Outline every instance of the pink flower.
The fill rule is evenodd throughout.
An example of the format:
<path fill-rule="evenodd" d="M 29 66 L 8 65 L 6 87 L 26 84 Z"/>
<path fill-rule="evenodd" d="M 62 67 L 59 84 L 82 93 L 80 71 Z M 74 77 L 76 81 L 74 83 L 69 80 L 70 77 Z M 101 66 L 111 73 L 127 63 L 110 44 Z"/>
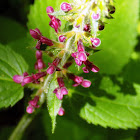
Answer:
<path fill-rule="evenodd" d="M 89 54 L 85 52 L 84 46 L 83 45 L 82 40 L 79 40 L 77 44 L 78 48 L 77 46 L 78 50 L 77 48 L 78 51 L 74 53 L 71 54 L 71 56 L 75 58 L 75 61 L 77 65 L 81 66 L 83 62 L 87 60 L 87 57 Z"/>
<path fill-rule="evenodd" d="M 91 41 L 93 46 L 98 47 L 101 43 L 100 39 L 98 38 L 90 38 Z"/>
<path fill-rule="evenodd" d="M 85 25 L 83 30 L 86 32 L 89 32 L 89 34 L 91 29 L 90 24 L 87 24 Z"/>
<path fill-rule="evenodd" d="M 62 77 L 58 77 L 60 78 L 57 78 L 57 81 L 59 85 L 59 87 L 58 87 L 52 92 L 55 93 L 58 99 L 61 100 L 63 99 L 63 96 L 68 94 L 68 91 L 64 84 L 63 78 Z"/>
<path fill-rule="evenodd" d="M 89 73 L 90 71 L 94 72 L 98 72 L 100 69 L 91 62 L 88 60 L 84 62 L 83 63 L 87 66 L 82 68 L 84 72 L 85 73 Z"/>
<path fill-rule="evenodd" d="M 38 39 L 39 40 L 41 36 L 41 33 L 39 29 L 37 28 L 33 30 L 31 28 L 30 30 L 30 34 L 34 39 Z"/>
<path fill-rule="evenodd" d="M 64 2 L 63 2 L 60 7 L 61 7 L 61 10 L 65 12 L 67 12 L 71 10 L 72 10 L 72 8 L 71 4 Z"/>
<path fill-rule="evenodd" d="M 75 87 L 79 86 L 80 85 L 86 88 L 90 87 L 91 83 L 89 80 L 83 79 L 85 78 L 78 76 L 73 75 L 75 74 L 69 74 L 69 78 L 75 82 L 73 85 Z"/>
<path fill-rule="evenodd" d="M 53 13 L 54 11 L 53 7 L 49 6 L 46 8 L 46 11 L 49 15 L 49 13 Z"/>
<path fill-rule="evenodd" d="M 92 17 L 94 20 L 99 20 L 100 18 L 100 14 L 98 12 L 97 15 L 94 11 Z"/>
<path fill-rule="evenodd" d="M 47 45 L 48 46 L 52 46 L 53 45 L 53 41 L 43 36 L 41 36 L 40 39 L 41 43 L 43 43 Z"/>
<path fill-rule="evenodd" d="M 28 103 L 28 107 L 27 105 L 26 111 L 27 113 L 32 114 L 34 112 L 35 108 L 39 108 L 38 102 L 39 100 L 39 96 L 35 96 L 33 100 L 30 100 Z"/>
<path fill-rule="evenodd" d="M 61 25 L 61 21 L 55 17 L 53 16 L 51 16 L 51 20 L 49 24 L 53 29 L 54 27 L 54 29 L 56 32 L 57 34 L 60 29 Z"/>
<path fill-rule="evenodd" d="M 60 35 L 58 39 L 60 42 L 65 42 L 66 38 L 65 36 L 61 35 Z"/>
<path fill-rule="evenodd" d="M 61 59 L 60 58 L 56 58 L 52 63 L 49 63 L 49 68 L 48 66 L 47 73 L 49 74 L 53 74 L 56 70 L 60 71 L 60 70 L 57 66 L 59 63 Z"/>
<path fill-rule="evenodd" d="M 58 115 L 61 116 L 62 116 L 66 113 L 65 112 L 64 110 L 61 106 L 58 112 Z"/>

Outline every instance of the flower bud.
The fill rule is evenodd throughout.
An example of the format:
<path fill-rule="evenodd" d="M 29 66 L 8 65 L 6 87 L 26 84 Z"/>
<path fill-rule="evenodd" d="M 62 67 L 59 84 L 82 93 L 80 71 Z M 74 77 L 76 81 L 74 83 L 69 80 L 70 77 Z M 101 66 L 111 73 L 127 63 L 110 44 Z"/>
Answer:
<path fill-rule="evenodd" d="M 84 79 L 81 84 L 83 87 L 87 88 L 91 86 L 91 82 L 88 80 L 86 80 Z"/>
<path fill-rule="evenodd" d="M 39 29 L 37 28 L 33 30 L 31 28 L 30 30 L 30 34 L 34 39 L 38 39 L 39 40 L 41 36 L 41 33 Z"/>
<path fill-rule="evenodd" d="M 60 35 L 58 39 L 60 42 L 65 42 L 66 38 L 65 36 L 61 35 Z"/>
<path fill-rule="evenodd" d="M 54 73 L 56 69 L 54 65 L 50 65 L 47 70 L 48 75 L 49 74 L 53 74 Z"/>
<path fill-rule="evenodd" d="M 38 59 L 37 62 L 37 69 L 40 70 L 46 67 L 46 66 L 43 61 L 42 59 Z"/>
<path fill-rule="evenodd" d="M 61 89 L 59 89 L 56 94 L 56 97 L 60 100 L 64 99 L 63 98 L 63 95 L 60 90 Z"/>
<path fill-rule="evenodd" d="M 87 57 L 85 53 L 84 52 L 80 52 L 78 55 L 78 59 L 82 61 L 86 61 L 87 59 Z"/>
<path fill-rule="evenodd" d="M 98 47 L 101 43 L 100 39 L 98 38 L 90 38 L 91 42 L 92 42 L 93 46 Z"/>
<path fill-rule="evenodd" d="M 53 16 L 51 16 L 51 20 L 49 24 L 51 27 L 55 29 L 56 33 L 58 33 L 58 31 L 61 25 L 61 21 Z"/>
<path fill-rule="evenodd" d="M 42 59 L 42 51 L 37 50 L 36 53 L 36 58 L 38 59 Z"/>
<path fill-rule="evenodd" d="M 82 68 L 84 73 L 89 73 L 90 72 L 88 68 L 86 67 L 84 67 Z"/>
<path fill-rule="evenodd" d="M 61 107 L 58 112 L 58 114 L 59 116 L 63 116 L 65 113 L 64 109 Z"/>
<path fill-rule="evenodd" d="M 49 6 L 46 8 L 46 12 L 49 13 L 53 13 L 54 11 L 53 7 Z"/>
<path fill-rule="evenodd" d="M 93 64 L 92 63 L 91 70 L 91 71 L 97 73 L 95 72 L 99 72 L 100 69 L 96 66 Z"/>
<path fill-rule="evenodd" d="M 81 66 L 82 65 L 82 61 L 80 59 L 76 58 L 75 57 L 75 61 L 78 66 Z"/>
<path fill-rule="evenodd" d="M 18 75 L 14 75 L 13 77 L 13 81 L 17 83 L 22 83 L 22 82 L 24 78 L 24 76 Z"/>
<path fill-rule="evenodd" d="M 60 6 L 62 11 L 67 12 L 71 10 L 72 10 L 71 4 L 65 2 L 60 5 L 62 6 Z"/>
<path fill-rule="evenodd" d="M 39 39 L 36 45 L 36 49 L 40 50 L 41 42 Z"/>
<path fill-rule="evenodd" d="M 33 82 L 33 80 L 32 76 L 27 76 L 29 77 L 25 77 L 23 80 L 22 85 L 23 86 L 26 84 Z"/>
<path fill-rule="evenodd" d="M 85 51 L 82 40 L 80 39 L 77 43 L 78 48 L 78 52 L 82 52 Z"/>
<path fill-rule="evenodd" d="M 102 31 L 104 29 L 105 25 L 100 19 L 98 26 L 99 31 Z"/>
<path fill-rule="evenodd" d="M 82 83 L 83 79 L 83 77 L 75 76 L 74 82 L 78 83 L 78 84 Z"/>
<path fill-rule="evenodd" d="M 83 30 L 86 32 L 90 32 L 91 28 L 90 29 L 90 24 L 87 24 L 85 25 Z"/>
<path fill-rule="evenodd" d="M 52 46 L 53 44 L 52 40 L 49 39 L 43 36 L 41 36 L 40 39 L 41 42 L 49 46 Z"/>
<path fill-rule="evenodd" d="M 58 83 L 60 88 L 65 86 L 64 83 L 63 79 L 64 78 L 60 77 L 56 79 L 58 80 L 57 81 Z"/>
<path fill-rule="evenodd" d="M 31 106 L 27 106 L 26 111 L 28 114 L 32 114 L 34 112 L 34 108 Z"/>
<path fill-rule="evenodd" d="M 42 77 L 46 76 L 46 72 L 39 72 L 41 73 L 37 73 L 33 75 L 33 79 L 36 80 L 40 79 Z"/>
<path fill-rule="evenodd" d="M 115 7 L 111 5 L 110 5 L 108 9 L 108 12 L 111 14 L 115 13 Z"/>
<path fill-rule="evenodd" d="M 68 91 L 66 87 L 62 87 L 61 90 L 61 94 L 66 95 L 68 94 Z"/>
<path fill-rule="evenodd" d="M 95 20 L 99 20 L 100 18 L 100 14 L 98 12 L 97 14 L 94 12 L 93 11 L 92 18 Z"/>

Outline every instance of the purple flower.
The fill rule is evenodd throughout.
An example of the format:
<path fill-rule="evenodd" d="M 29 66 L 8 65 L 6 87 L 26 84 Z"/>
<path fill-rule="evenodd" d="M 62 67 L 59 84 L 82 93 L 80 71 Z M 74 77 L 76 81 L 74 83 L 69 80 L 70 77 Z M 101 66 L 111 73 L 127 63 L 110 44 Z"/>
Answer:
<path fill-rule="evenodd" d="M 87 60 L 87 55 L 89 55 L 87 52 L 86 53 L 83 45 L 82 40 L 79 40 L 77 44 L 78 47 L 77 48 L 78 52 L 72 53 L 71 56 L 75 58 L 75 61 L 77 65 L 81 66 L 83 62 Z"/>
<path fill-rule="evenodd" d="M 93 46 L 96 47 L 98 47 L 101 43 L 100 39 L 98 38 L 90 38 L 91 41 Z"/>
<path fill-rule="evenodd" d="M 41 36 L 41 33 L 39 29 L 37 27 L 36 29 L 32 30 L 34 29 L 30 29 L 30 35 L 35 39 L 39 40 Z"/>
<path fill-rule="evenodd" d="M 14 75 L 13 77 L 13 81 L 17 83 L 21 83 L 22 87 L 23 86 L 29 83 L 39 83 L 39 81 L 38 80 L 42 77 L 46 76 L 46 72 L 42 72 L 34 74 L 33 74 L 30 76 L 29 77 L 27 72 L 26 72 L 22 75 L 24 76 L 18 75 Z"/>
<path fill-rule="evenodd" d="M 91 29 L 90 24 L 87 24 L 85 25 L 83 30 L 86 32 L 89 32 L 89 34 Z"/>
<path fill-rule="evenodd" d="M 94 20 L 99 20 L 100 18 L 100 14 L 98 13 L 93 12 L 92 17 Z"/>
<path fill-rule="evenodd" d="M 63 99 L 63 96 L 68 94 L 68 91 L 64 84 L 63 78 L 62 77 L 58 77 L 60 78 L 57 78 L 57 81 L 59 85 L 59 87 L 58 87 L 52 92 L 55 93 L 58 99 L 61 100 Z"/>
<path fill-rule="evenodd" d="M 17 83 L 22 83 L 22 82 L 24 78 L 24 76 L 20 75 L 14 75 L 13 77 L 13 81 Z"/>
<path fill-rule="evenodd" d="M 72 8 L 71 4 L 64 2 L 63 2 L 60 7 L 61 7 L 61 10 L 65 12 L 67 12 L 71 10 L 72 10 Z"/>
<path fill-rule="evenodd" d="M 60 58 L 56 58 L 52 63 L 48 63 L 49 67 L 48 66 L 47 73 L 49 74 L 53 74 L 57 69 L 59 71 L 60 70 L 57 66 L 59 63 L 61 59 Z"/>
<path fill-rule="evenodd" d="M 61 21 L 57 18 L 54 16 L 49 14 L 49 13 L 53 13 L 54 11 L 54 10 L 50 5 L 49 8 L 48 6 L 46 10 L 48 15 L 51 20 L 49 24 L 53 29 L 54 27 L 54 29 L 56 32 L 57 34 L 60 29 L 61 25 Z"/>
<path fill-rule="evenodd" d="M 60 35 L 58 39 L 60 42 L 65 42 L 66 38 L 65 36 L 61 35 Z"/>
<path fill-rule="evenodd" d="M 26 111 L 27 113 L 32 114 L 34 112 L 35 108 L 39 108 L 38 102 L 39 100 L 39 96 L 35 96 L 33 100 L 30 100 L 28 103 L 28 107 L 27 105 Z"/>
<path fill-rule="evenodd" d="M 36 63 L 35 64 L 35 68 L 36 70 L 40 70 L 46 67 L 46 66 L 42 59 L 38 59 Z"/>
<path fill-rule="evenodd" d="M 80 85 L 86 88 L 90 87 L 91 83 L 89 80 L 83 79 L 85 78 L 78 76 L 73 75 L 75 74 L 69 74 L 69 78 L 75 82 L 73 85 L 75 87 L 79 86 Z"/>
<path fill-rule="evenodd" d="M 53 29 L 54 27 L 54 29 L 56 32 L 57 34 L 60 29 L 61 25 L 61 21 L 55 17 L 53 16 L 48 16 L 52 19 L 51 20 L 49 24 Z"/>
<path fill-rule="evenodd" d="M 42 59 L 42 51 L 37 50 L 36 53 L 36 58 L 38 59 Z"/>
<path fill-rule="evenodd" d="M 66 113 L 65 112 L 64 110 L 61 106 L 58 112 L 58 115 L 61 116 L 62 116 Z"/>
<path fill-rule="evenodd" d="M 83 63 L 87 66 L 82 68 L 84 72 L 85 73 L 89 73 L 90 71 L 94 72 L 98 72 L 100 69 L 91 62 L 88 60 L 84 62 Z"/>
<path fill-rule="evenodd" d="M 47 45 L 48 46 L 52 46 L 53 45 L 53 41 L 43 36 L 41 36 L 40 39 L 41 43 L 43 43 Z"/>
<path fill-rule="evenodd" d="M 14 75 L 13 77 L 13 81 L 16 83 L 22 83 L 25 77 L 29 75 L 28 74 L 27 72 L 24 72 L 23 75 Z"/>
<path fill-rule="evenodd" d="M 46 11 L 49 15 L 49 13 L 53 13 L 54 11 L 53 7 L 49 6 L 46 8 Z"/>
<path fill-rule="evenodd" d="M 34 108 L 31 106 L 27 106 L 26 111 L 28 114 L 32 114 L 34 112 Z"/>

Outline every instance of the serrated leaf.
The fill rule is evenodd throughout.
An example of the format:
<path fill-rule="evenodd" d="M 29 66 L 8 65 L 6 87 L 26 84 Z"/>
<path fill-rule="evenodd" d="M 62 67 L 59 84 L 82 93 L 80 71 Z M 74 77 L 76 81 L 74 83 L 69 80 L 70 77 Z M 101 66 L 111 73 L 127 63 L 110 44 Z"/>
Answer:
<path fill-rule="evenodd" d="M 101 40 L 102 41 L 101 46 L 102 51 L 99 52 L 92 56 L 91 55 L 91 60 L 100 67 L 101 73 L 114 74 L 115 74 L 119 73 L 122 69 L 124 65 L 128 63 L 130 56 L 136 44 L 137 31 L 136 31 L 139 14 L 139 1 L 137 0 L 132 0 L 134 1 L 128 0 L 123 0 L 125 1 L 120 0 L 116 0 L 115 3 L 116 10 L 114 15 L 113 13 L 113 15 L 114 19 L 111 19 L 106 21 L 108 24 L 105 25 L 105 29 L 104 30 L 100 32 L 100 36 L 99 37 Z"/>
<path fill-rule="evenodd" d="M 82 95 L 86 96 L 90 99 L 88 103 L 85 99 L 85 103 L 84 106 L 80 111 L 80 116 L 88 122 L 93 124 L 98 125 L 98 124 L 104 127 L 119 128 L 127 129 L 130 128 L 136 128 L 140 126 L 140 85 L 136 84 L 132 84 L 126 81 L 125 81 L 121 78 L 111 77 L 105 76 L 102 78 L 98 75 L 95 80 L 92 79 L 92 86 L 88 89 L 84 90 L 84 89 L 77 88 L 75 92 L 77 92 Z M 95 79 L 95 75 L 94 78 Z"/>
<path fill-rule="evenodd" d="M 0 79 L 0 108 L 5 107 L 12 106 L 23 97 L 24 92 L 23 91 L 23 87 L 21 87 L 21 85 L 14 83 L 12 78 L 14 77 L 12 76 L 19 74 L 17 75 L 22 75 L 23 73 L 23 72 L 27 71 L 28 67 L 26 63 L 22 57 L 7 46 L 0 45 Z"/>
<path fill-rule="evenodd" d="M 56 117 L 61 106 L 62 102 L 62 100 L 59 100 L 54 93 L 53 94 L 54 89 L 58 87 L 58 85 L 55 75 L 54 78 L 51 80 L 48 91 L 46 94 L 47 98 L 47 103 L 48 111 L 52 121 L 52 132 L 53 134 L 55 129 L 56 123 Z"/>

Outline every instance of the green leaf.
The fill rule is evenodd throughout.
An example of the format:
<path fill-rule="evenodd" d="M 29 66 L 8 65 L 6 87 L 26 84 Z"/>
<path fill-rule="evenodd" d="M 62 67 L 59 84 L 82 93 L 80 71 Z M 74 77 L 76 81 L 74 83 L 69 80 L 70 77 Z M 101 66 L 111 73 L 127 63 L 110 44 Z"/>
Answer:
<path fill-rule="evenodd" d="M 12 77 L 17 74 L 22 76 L 23 72 L 27 71 L 28 66 L 27 65 L 23 58 L 18 54 L 16 53 L 7 46 L 0 45 L 0 79 L 0 108 L 5 107 L 12 106 L 22 98 L 24 93 L 23 91 L 23 87 L 21 87 L 21 85 L 14 83 Z"/>
<path fill-rule="evenodd" d="M 55 76 L 54 76 L 50 83 L 50 84 L 47 94 L 46 92 L 47 100 L 47 105 L 50 117 L 51 117 L 52 123 L 52 133 L 54 133 L 56 122 L 56 117 L 61 106 L 62 102 L 62 100 L 59 100 L 53 92 L 55 88 L 59 87 Z"/>
<path fill-rule="evenodd" d="M 136 44 L 137 31 L 136 31 L 139 14 L 139 1 L 137 0 L 116 0 L 115 3 L 116 10 L 114 15 L 113 13 L 113 15 L 114 19 L 111 19 L 106 21 L 108 24 L 105 25 L 105 29 L 104 30 L 100 32 L 100 36 L 98 37 L 102 40 L 101 47 L 98 48 L 101 49 L 103 49 L 102 50 L 92 56 L 91 55 L 91 60 L 100 67 L 101 73 L 114 74 L 115 74 L 119 73 L 122 69 L 124 65 L 128 63 L 130 56 Z"/>
<path fill-rule="evenodd" d="M 0 42 L 5 44 L 10 42 L 13 41 L 20 39 L 26 36 L 26 29 L 22 25 L 11 19 L 4 17 L 0 16 L 0 29 L 1 33 L 0 38 Z"/>
<path fill-rule="evenodd" d="M 46 110 L 42 111 L 42 116 L 41 121 L 42 119 L 42 123 L 44 126 L 45 132 L 49 140 L 58 140 L 62 139 L 69 140 L 95 140 L 106 140 L 107 138 L 107 129 L 105 129 L 101 127 L 90 125 L 86 123 L 78 117 L 79 118 L 70 116 L 68 120 L 68 108 L 66 108 L 66 114 L 64 116 L 60 117 L 57 118 L 57 124 L 56 129 L 54 134 L 52 134 L 50 130 L 51 130 L 50 118 L 48 116 L 48 112 Z M 80 123 L 79 121 L 80 119 Z"/>
<path fill-rule="evenodd" d="M 97 75 L 95 80 L 95 75 L 94 77 L 94 81 L 92 78 L 92 85 L 89 89 L 85 89 L 77 88 L 74 92 L 84 96 L 88 97 L 88 102 L 85 98 L 83 106 L 80 111 L 80 116 L 88 122 L 93 124 L 98 125 L 98 124 L 104 127 L 119 128 L 127 129 L 130 128 L 136 128 L 140 126 L 140 85 L 136 84 L 132 84 L 128 82 L 123 80 L 122 78 L 118 78 L 114 76 L 109 77 L 107 76 L 102 77 L 98 75 Z M 91 75 L 88 76 L 91 77 Z"/>
<path fill-rule="evenodd" d="M 46 12 L 46 7 L 51 6 L 56 10 L 54 11 L 60 10 L 60 4 L 64 1 L 62 0 L 53 1 L 51 0 L 44 1 L 46 0 L 40 0 L 38 1 L 39 0 L 35 1 L 34 6 L 33 4 L 30 8 L 30 12 L 28 16 L 28 20 L 29 20 L 27 24 L 28 28 L 31 29 L 39 28 L 43 35 L 51 39 L 54 39 L 55 37 L 55 33 L 54 29 L 53 29 L 49 26 L 50 18 L 48 16 Z M 66 3 L 69 0 L 65 0 Z"/>
<path fill-rule="evenodd" d="M 140 84 L 140 76 L 139 72 L 140 68 L 140 53 L 133 52 L 132 57 L 129 62 L 125 67 L 123 71 L 122 70 L 122 74 L 124 78 L 125 79 L 131 82 L 134 82 Z"/>

